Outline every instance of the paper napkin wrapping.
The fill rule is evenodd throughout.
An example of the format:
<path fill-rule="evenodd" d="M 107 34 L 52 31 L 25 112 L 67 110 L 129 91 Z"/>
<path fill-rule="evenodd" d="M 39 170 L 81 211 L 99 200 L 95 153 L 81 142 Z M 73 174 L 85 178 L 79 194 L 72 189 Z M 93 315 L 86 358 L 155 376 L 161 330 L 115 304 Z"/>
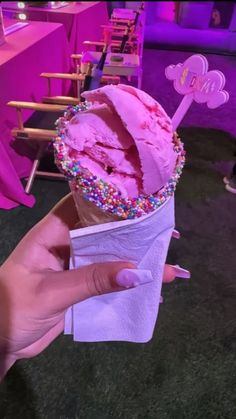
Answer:
<path fill-rule="evenodd" d="M 65 318 L 65 334 L 72 334 L 75 341 L 86 342 L 113 341 L 146 342 L 152 338 L 161 298 L 162 276 L 171 237 L 174 227 L 174 197 L 170 197 L 160 208 L 151 213 L 138 219 L 118 221 L 78 229 L 70 232 L 71 242 L 71 249 L 70 268 L 73 269 L 93 263 L 123 260 L 133 262 L 141 269 L 150 270 L 153 277 L 152 282 L 127 290 L 94 297 L 74 305 L 67 310 Z"/>

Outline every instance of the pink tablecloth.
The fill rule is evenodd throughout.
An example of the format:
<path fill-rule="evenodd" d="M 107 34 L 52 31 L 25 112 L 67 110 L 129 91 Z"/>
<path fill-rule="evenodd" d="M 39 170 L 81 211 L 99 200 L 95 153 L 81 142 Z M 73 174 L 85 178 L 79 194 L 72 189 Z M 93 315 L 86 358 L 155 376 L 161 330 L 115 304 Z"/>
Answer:
<path fill-rule="evenodd" d="M 68 43 L 63 25 L 52 23 L 31 22 L 28 26 L 6 37 L 6 43 L 0 46 L 0 163 L 0 208 L 9 209 L 22 204 L 32 207 L 35 201 L 34 197 L 26 194 L 19 178 L 26 177 L 29 173 L 32 163 L 31 159 L 26 156 L 27 150 L 22 146 L 22 150 L 16 152 L 14 148 L 15 144 L 11 136 L 10 130 L 17 125 L 16 110 L 5 105 L 11 100 L 34 101 L 41 101 L 42 96 L 47 93 L 47 81 L 39 77 L 40 72 L 51 72 L 55 71 L 66 72 L 70 70 L 70 63 L 69 56 L 70 52 Z M 62 83 L 58 80 L 53 86 L 54 89 L 53 94 L 65 94 Z M 29 112 L 24 112 L 23 115 L 25 120 L 30 116 Z"/>
<path fill-rule="evenodd" d="M 29 20 L 55 22 L 64 24 L 72 53 L 81 53 L 83 49 L 83 41 L 86 40 L 94 40 L 92 41 L 100 40 L 102 35 L 102 30 L 99 25 L 108 23 L 108 14 L 106 1 L 97 1 L 93 2 L 72 2 L 67 6 L 57 9 L 51 9 L 27 6 L 25 12 Z M 3 10 L 15 10 L 17 2 L 2 2 Z"/>

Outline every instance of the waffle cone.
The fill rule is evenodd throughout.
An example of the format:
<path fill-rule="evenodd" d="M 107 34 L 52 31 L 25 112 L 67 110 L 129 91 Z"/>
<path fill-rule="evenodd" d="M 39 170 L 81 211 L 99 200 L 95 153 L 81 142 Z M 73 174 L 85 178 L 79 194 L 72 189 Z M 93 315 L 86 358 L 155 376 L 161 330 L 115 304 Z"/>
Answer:
<path fill-rule="evenodd" d="M 78 190 L 72 190 L 72 192 L 77 211 L 79 220 L 77 227 L 81 228 L 84 227 L 112 222 L 121 220 L 123 219 L 115 215 L 109 214 L 111 213 L 106 213 L 100 209 L 94 204 L 84 199 L 80 191 Z"/>

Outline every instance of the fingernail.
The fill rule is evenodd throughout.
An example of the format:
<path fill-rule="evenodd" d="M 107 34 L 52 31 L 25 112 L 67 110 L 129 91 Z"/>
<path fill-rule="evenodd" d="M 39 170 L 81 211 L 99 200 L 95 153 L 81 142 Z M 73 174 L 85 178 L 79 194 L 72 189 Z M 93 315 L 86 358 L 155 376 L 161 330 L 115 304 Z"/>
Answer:
<path fill-rule="evenodd" d="M 180 232 L 178 230 L 174 229 L 172 233 L 172 237 L 176 239 L 180 239 Z"/>
<path fill-rule="evenodd" d="M 176 276 L 177 277 L 186 279 L 190 279 L 191 278 L 191 274 L 190 271 L 187 270 L 183 268 L 178 265 L 172 265 L 175 270 Z"/>
<path fill-rule="evenodd" d="M 136 269 L 124 269 L 120 271 L 119 271 L 116 277 L 116 282 L 121 286 L 127 288 L 135 287 L 144 284 L 152 282 L 153 280 L 152 274 L 150 270 Z"/>

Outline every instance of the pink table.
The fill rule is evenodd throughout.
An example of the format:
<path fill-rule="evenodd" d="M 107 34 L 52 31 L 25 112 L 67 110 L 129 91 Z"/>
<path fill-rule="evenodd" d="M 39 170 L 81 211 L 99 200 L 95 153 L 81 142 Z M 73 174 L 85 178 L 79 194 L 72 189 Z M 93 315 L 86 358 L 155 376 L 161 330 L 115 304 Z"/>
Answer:
<path fill-rule="evenodd" d="M 16 152 L 13 147 L 16 143 L 12 139 L 10 131 L 17 123 L 16 110 L 5 105 L 9 100 L 36 101 L 41 101 L 42 96 L 47 93 L 47 82 L 38 76 L 42 71 L 49 72 L 68 72 L 70 68 L 69 51 L 69 47 L 64 27 L 60 24 L 36 22 L 31 22 L 28 26 L 6 37 L 6 43 L 0 46 L 0 81 L 1 85 L 0 104 L 0 208 L 7 209 L 13 208 L 21 204 L 32 207 L 35 201 L 34 197 L 26 194 L 20 181 L 20 178 L 26 177 L 29 173 L 32 163 L 31 159 L 25 155 L 30 150 L 23 150 L 23 143 L 21 150 Z M 54 85 L 54 90 L 53 94 L 66 94 L 65 87 L 59 79 Z M 24 113 L 25 121 L 30 115 L 30 113 Z"/>
<path fill-rule="evenodd" d="M 39 7 L 32 7 L 28 6 L 24 9 L 29 20 L 55 22 L 64 24 L 72 53 L 81 53 L 83 49 L 83 40 L 100 40 L 102 35 L 102 31 L 99 25 L 108 23 L 108 15 L 106 1 L 96 1 L 94 2 L 72 2 L 67 6 L 57 9 L 50 9 Z M 16 2 L 2 2 L 2 7 L 6 10 L 16 11 Z"/>

